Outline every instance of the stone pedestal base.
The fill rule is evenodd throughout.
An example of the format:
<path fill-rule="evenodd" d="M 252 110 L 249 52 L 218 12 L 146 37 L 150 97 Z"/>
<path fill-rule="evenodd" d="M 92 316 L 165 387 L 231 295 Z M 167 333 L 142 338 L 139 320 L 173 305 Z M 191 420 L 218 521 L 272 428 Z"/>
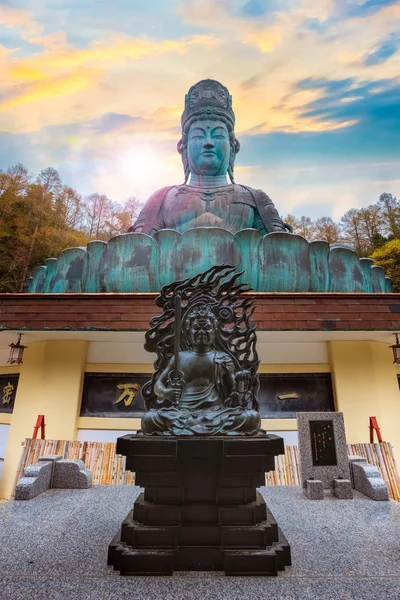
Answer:
<path fill-rule="evenodd" d="M 222 570 L 229 575 L 275 575 L 291 562 L 289 545 L 256 488 L 265 484 L 265 472 L 274 469 L 274 456 L 284 452 L 283 440 L 277 436 L 262 434 L 255 437 L 152 437 L 139 435 L 122 436 L 117 442 L 117 452 L 126 456 L 126 468 L 136 472 L 136 484 L 144 488 L 109 547 L 108 563 L 125 575 L 170 575 L 176 570 Z"/>

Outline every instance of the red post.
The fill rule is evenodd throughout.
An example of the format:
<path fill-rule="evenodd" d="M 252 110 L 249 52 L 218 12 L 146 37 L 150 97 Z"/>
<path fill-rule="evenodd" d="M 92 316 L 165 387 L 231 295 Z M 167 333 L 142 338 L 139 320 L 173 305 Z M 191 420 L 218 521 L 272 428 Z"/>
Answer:
<path fill-rule="evenodd" d="M 378 442 L 382 443 L 382 437 L 380 431 L 380 430 L 376 417 L 370 417 L 369 419 L 370 425 L 369 423 L 370 433 L 370 443 L 374 443 L 374 431 L 376 431 Z"/>
<path fill-rule="evenodd" d="M 44 415 L 38 415 L 37 419 L 36 424 L 33 431 L 32 439 L 36 439 L 39 428 L 40 428 L 41 432 L 41 439 L 45 439 L 45 426 Z"/>

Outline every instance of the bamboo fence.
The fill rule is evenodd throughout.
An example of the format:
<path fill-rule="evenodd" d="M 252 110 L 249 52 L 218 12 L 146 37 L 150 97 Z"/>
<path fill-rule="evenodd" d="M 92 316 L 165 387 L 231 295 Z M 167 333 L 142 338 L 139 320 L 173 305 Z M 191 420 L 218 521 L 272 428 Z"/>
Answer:
<path fill-rule="evenodd" d="M 67 459 L 81 459 L 87 468 L 91 470 L 94 484 L 109 485 L 134 485 L 134 474 L 125 469 L 125 457 L 116 454 L 116 443 L 110 443 L 48 440 L 32 439 L 26 438 L 15 480 L 14 488 L 28 466 L 35 463 L 40 456 L 51 455 L 61 455 Z M 392 499 L 400 502 L 400 476 L 396 466 L 391 443 L 380 443 L 348 444 L 348 455 L 357 455 L 365 457 L 369 463 L 377 467 L 388 486 L 389 494 Z M 275 456 L 275 471 L 266 473 L 266 486 L 292 485 L 296 486 L 301 485 L 299 450 L 297 446 L 285 446 L 285 455 Z"/>

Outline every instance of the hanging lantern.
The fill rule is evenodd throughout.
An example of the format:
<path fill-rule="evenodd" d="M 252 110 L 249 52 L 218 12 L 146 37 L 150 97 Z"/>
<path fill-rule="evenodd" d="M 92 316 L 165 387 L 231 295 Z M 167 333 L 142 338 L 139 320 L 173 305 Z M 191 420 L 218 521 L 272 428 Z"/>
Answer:
<path fill-rule="evenodd" d="M 18 334 L 18 339 L 16 344 L 12 343 L 9 345 L 10 349 L 10 353 L 8 363 L 13 364 L 19 365 L 23 364 L 23 355 L 24 351 L 27 346 L 25 346 L 20 343 L 21 341 L 22 334 Z"/>
<path fill-rule="evenodd" d="M 390 346 L 390 348 L 392 348 L 394 358 L 393 363 L 400 366 L 400 345 L 399 340 L 398 333 L 394 333 L 395 337 L 396 343 Z"/>

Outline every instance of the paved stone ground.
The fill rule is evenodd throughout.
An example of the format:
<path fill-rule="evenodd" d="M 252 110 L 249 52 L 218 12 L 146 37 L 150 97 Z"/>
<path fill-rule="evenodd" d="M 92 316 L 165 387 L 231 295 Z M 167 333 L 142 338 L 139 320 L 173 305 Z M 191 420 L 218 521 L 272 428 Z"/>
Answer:
<path fill-rule="evenodd" d="M 96 486 L 87 490 L 51 490 L 28 502 L 8 502 L 0 505 L 0 600 L 42 599 L 51 600 L 198 600 L 267 600 L 364 600 L 377 599 L 400 600 L 400 502 L 374 502 L 359 494 L 352 500 L 341 500 L 328 496 L 322 501 L 308 501 L 298 487 L 270 487 L 261 489 L 266 501 L 291 544 L 293 565 L 275 578 L 249 577 L 227 577 L 221 573 L 178 573 L 171 577 L 121 577 L 106 565 L 107 547 L 131 507 L 140 489 L 128 486 Z"/>

